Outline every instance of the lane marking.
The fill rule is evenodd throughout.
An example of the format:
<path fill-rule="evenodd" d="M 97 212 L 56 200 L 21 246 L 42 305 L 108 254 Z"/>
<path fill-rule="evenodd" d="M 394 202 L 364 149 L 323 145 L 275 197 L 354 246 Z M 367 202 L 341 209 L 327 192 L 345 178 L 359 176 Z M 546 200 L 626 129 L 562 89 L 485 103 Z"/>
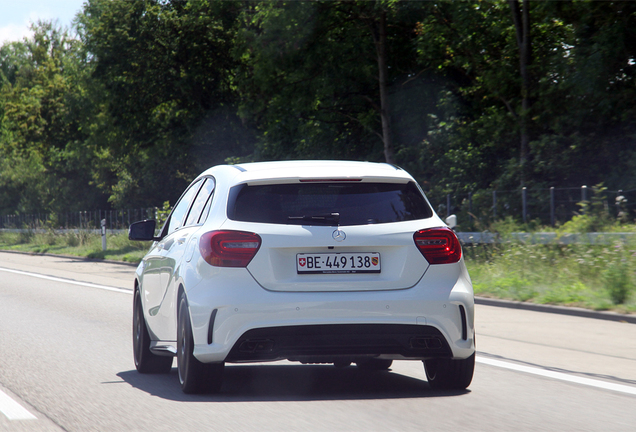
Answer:
<path fill-rule="evenodd" d="M 480 356 L 476 356 L 476 362 L 496 367 L 532 374 L 563 381 L 575 383 L 587 386 L 599 388 L 634 395 L 636 395 L 636 387 L 629 386 L 581 377 L 558 372 L 541 369 L 493 359 Z"/>
<path fill-rule="evenodd" d="M 476 362 L 492 366 L 540 376 L 562 381 L 575 383 L 592 387 L 614 391 L 632 395 L 636 395 L 636 387 L 629 386 L 570 375 L 564 373 L 546 370 L 493 359 L 480 356 L 476 356 Z M 132 290 L 119 288 L 62 278 L 44 275 L 28 272 L 4 268 L 0 267 L 0 271 L 2 271 L 48 280 L 93 288 L 109 291 L 129 294 L 133 294 Z M 10 419 L 34 419 L 36 418 L 0 390 L 0 412 L 2 412 Z"/>
<path fill-rule="evenodd" d="M 1 390 L 0 391 L 0 411 L 10 420 L 37 420 L 37 417 L 36 417 Z"/>
<path fill-rule="evenodd" d="M 129 294 L 133 293 L 132 289 L 125 289 L 90 283 L 91 282 L 83 282 L 74 280 L 39 274 L 35 273 L 16 270 L 4 268 L 0 267 L 0 271 L 2 271 L 48 280 L 52 281 L 65 283 L 99 289 L 109 291 Z"/>

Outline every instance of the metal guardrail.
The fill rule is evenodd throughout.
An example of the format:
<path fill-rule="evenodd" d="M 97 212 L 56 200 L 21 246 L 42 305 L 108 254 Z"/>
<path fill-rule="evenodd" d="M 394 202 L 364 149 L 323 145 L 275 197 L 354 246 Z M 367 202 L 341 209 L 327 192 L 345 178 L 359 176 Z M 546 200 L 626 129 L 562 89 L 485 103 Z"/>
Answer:
<path fill-rule="evenodd" d="M 462 244 L 491 244 L 511 242 L 516 242 L 528 244 L 611 244 L 618 241 L 625 242 L 636 241 L 636 233 L 608 233 L 604 232 L 564 234 L 560 235 L 554 232 L 525 233 L 521 232 L 513 233 L 503 236 L 497 233 L 483 232 L 455 232 Z M 101 235 L 101 229 L 57 229 L 52 232 L 59 234 L 86 232 L 97 235 Z M 9 232 L 13 233 L 28 232 L 39 233 L 41 234 L 52 231 L 44 229 L 0 229 L 0 232 Z M 106 232 L 110 234 L 116 234 L 127 233 L 128 229 L 107 229 Z"/>
<path fill-rule="evenodd" d="M 516 242 L 528 244 L 611 244 L 618 241 L 626 242 L 636 240 L 636 233 L 607 233 L 603 232 L 587 233 L 558 234 L 553 232 L 525 233 L 512 233 L 506 236 L 502 236 L 496 233 L 482 232 L 456 232 L 457 236 L 462 244 L 489 244 L 511 242 Z"/>

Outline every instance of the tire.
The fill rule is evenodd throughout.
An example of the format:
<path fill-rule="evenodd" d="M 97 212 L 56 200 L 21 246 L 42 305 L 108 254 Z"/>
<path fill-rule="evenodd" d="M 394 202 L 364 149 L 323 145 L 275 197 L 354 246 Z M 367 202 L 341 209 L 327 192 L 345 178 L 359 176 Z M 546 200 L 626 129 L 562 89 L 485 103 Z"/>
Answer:
<path fill-rule="evenodd" d="M 150 344 L 151 340 L 149 334 L 143 311 L 141 300 L 140 292 L 137 288 L 134 293 L 133 308 L 133 350 L 135 366 L 138 372 L 146 374 L 157 373 L 169 373 L 172 367 L 173 360 L 173 356 L 161 356 L 153 354 L 150 350 Z"/>
<path fill-rule="evenodd" d="M 388 360 L 372 358 L 360 362 L 356 362 L 357 367 L 362 370 L 367 370 L 380 371 L 387 370 L 391 367 L 393 360 Z"/>
<path fill-rule="evenodd" d="M 461 360 L 445 359 L 432 359 L 423 361 L 427 379 L 431 388 L 437 390 L 464 390 L 470 385 L 473 376 L 475 363 L 475 353 L 469 357 Z"/>
<path fill-rule="evenodd" d="M 194 344 L 188 304 L 185 294 L 183 293 L 179 296 L 177 339 L 177 360 L 179 380 L 183 392 L 187 394 L 208 393 L 218 392 L 221 386 L 224 368 L 224 363 L 203 363 L 196 359 L 193 354 Z"/>

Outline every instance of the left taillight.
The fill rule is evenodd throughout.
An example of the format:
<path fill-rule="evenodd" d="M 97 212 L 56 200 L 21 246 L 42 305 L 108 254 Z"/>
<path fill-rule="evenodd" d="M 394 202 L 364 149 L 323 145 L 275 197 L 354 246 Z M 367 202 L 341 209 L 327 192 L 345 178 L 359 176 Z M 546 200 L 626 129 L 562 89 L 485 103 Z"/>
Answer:
<path fill-rule="evenodd" d="M 461 258 L 462 253 L 461 246 L 457 237 L 453 231 L 447 228 L 444 227 L 440 228 L 436 228 L 421 230 L 414 234 L 414 240 L 417 247 L 425 258 L 431 264 L 446 264 L 458 262 Z"/>
<path fill-rule="evenodd" d="M 223 230 L 225 231 L 214 231 L 208 232 L 202 235 L 199 242 L 199 246 L 201 254 L 204 260 L 213 266 L 224 267 L 246 267 L 256 254 L 261 244 L 261 239 L 259 235 L 248 232 Z"/>

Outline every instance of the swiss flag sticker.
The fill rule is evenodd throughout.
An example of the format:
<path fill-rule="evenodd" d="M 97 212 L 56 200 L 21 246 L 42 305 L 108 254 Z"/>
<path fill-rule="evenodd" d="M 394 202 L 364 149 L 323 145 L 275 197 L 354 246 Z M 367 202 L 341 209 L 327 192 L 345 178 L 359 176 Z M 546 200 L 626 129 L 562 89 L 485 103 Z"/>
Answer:
<path fill-rule="evenodd" d="M 303 267 L 306 265 L 306 259 L 304 258 L 299 258 L 299 262 L 298 260 L 300 266 Z"/>

